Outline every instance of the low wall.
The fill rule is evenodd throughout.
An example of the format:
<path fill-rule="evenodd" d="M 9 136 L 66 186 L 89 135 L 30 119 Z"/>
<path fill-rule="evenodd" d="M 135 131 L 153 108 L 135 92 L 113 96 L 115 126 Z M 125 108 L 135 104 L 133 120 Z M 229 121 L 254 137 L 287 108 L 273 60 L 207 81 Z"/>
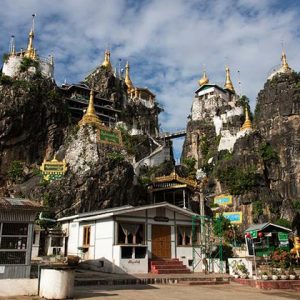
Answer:
<path fill-rule="evenodd" d="M 30 295 L 37 295 L 38 291 L 38 279 L 0 279 L 0 297 L 4 297 Z"/>

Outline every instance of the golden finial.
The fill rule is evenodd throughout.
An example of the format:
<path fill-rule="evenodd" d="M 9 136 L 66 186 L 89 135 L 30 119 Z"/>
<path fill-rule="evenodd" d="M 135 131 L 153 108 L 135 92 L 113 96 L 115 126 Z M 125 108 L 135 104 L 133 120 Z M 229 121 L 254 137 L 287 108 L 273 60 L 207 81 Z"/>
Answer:
<path fill-rule="evenodd" d="M 104 60 L 101 66 L 102 66 L 108 70 L 108 71 L 112 71 L 112 66 L 110 60 L 110 52 L 107 48 L 105 52 Z"/>
<path fill-rule="evenodd" d="M 202 77 L 198 82 L 200 87 L 204 85 L 209 83 L 209 80 L 206 74 L 206 73 L 205 69 L 203 72 L 203 76 Z"/>
<path fill-rule="evenodd" d="M 229 90 L 234 93 L 235 93 L 235 92 L 230 76 L 230 70 L 228 66 L 226 68 L 226 75 L 225 86 L 224 84 L 225 89 Z"/>
<path fill-rule="evenodd" d="M 244 123 L 241 128 L 241 130 L 252 129 L 252 123 L 249 116 L 248 105 L 246 105 L 245 110 L 245 119 Z"/>
<path fill-rule="evenodd" d="M 35 14 L 32 14 L 32 26 L 30 31 L 29 34 L 28 44 L 27 49 L 24 56 L 28 58 L 34 59 L 36 58 L 36 54 L 35 50 L 33 46 L 34 34 L 34 22 Z"/>
<path fill-rule="evenodd" d="M 125 68 L 125 84 L 126 84 L 128 89 L 128 93 L 129 93 L 134 90 L 134 87 L 132 82 L 130 78 L 129 72 L 130 68 L 128 61 L 127 62 Z"/>
<path fill-rule="evenodd" d="M 287 61 L 285 50 L 283 48 L 282 52 L 281 61 L 282 62 L 281 65 L 283 70 L 286 71 L 290 71 L 291 69 L 288 64 Z"/>
<path fill-rule="evenodd" d="M 90 92 L 90 96 L 88 108 L 87 108 L 86 112 L 78 124 L 81 126 L 87 124 L 101 125 L 101 122 L 99 117 L 97 116 L 94 105 L 94 92 L 92 89 Z"/>

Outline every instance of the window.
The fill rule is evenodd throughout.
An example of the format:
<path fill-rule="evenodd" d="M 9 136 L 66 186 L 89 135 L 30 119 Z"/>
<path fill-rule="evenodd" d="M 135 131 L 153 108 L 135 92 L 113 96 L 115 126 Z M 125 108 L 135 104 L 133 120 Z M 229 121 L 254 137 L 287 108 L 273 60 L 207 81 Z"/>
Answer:
<path fill-rule="evenodd" d="M 26 264 L 26 255 L 28 232 L 28 224 L 24 223 L 0 223 L 0 264 Z"/>
<path fill-rule="evenodd" d="M 144 244 L 145 239 L 144 236 L 144 224 L 130 223 L 118 223 L 118 244 Z"/>
<path fill-rule="evenodd" d="M 188 226 L 178 226 L 177 229 L 177 245 L 186 246 L 191 246 L 192 244 L 192 227 Z"/>
<path fill-rule="evenodd" d="M 63 237 L 57 236 L 52 236 L 51 239 L 51 247 L 62 247 L 63 245 Z"/>
<path fill-rule="evenodd" d="M 91 227 L 89 226 L 84 226 L 83 229 L 83 246 L 89 247 L 90 243 L 90 237 Z"/>

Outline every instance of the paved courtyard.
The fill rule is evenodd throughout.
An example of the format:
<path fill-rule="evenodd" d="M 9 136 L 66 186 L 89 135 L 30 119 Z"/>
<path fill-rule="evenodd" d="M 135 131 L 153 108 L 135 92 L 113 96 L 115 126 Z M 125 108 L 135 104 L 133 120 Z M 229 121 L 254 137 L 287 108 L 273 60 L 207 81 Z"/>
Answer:
<path fill-rule="evenodd" d="M 143 286 L 139 285 L 131 286 L 106 286 L 87 286 L 77 287 L 76 290 L 75 299 L 89 300 L 94 299 L 127 300 L 125 299 L 136 300 L 163 300 L 186 299 L 192 300 L 196 299 L 211 300 L 284 300 L 289 299 L 300 300 L 300 293 L 298 292 L 285 290 L 275 290 L 265 291 L 233 283 L 229 285 L 212 286 L 198 286 L 176 285 L 161 285 Z M 5 298 L 8 300 L 34 300 L 43 299 L 35 296 L 36 297 L 15 297 Z M 1 300 L 5 299 L 0 297 Z"/>

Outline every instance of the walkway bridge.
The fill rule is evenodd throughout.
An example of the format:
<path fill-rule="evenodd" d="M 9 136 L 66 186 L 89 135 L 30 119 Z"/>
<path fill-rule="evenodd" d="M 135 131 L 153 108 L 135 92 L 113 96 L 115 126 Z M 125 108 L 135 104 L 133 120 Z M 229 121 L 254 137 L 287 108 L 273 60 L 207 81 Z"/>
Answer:
<path fill-rule="evenodd" d="M 177 138 L 182 137 L 186 135 L 186 130 L 184 129 L 185 130 L 180 130 L 172 133 L 168 132 L 164 132 L 158 133 L 160 134 L 156 137 L 158 138 L 168 140 Z"/>

